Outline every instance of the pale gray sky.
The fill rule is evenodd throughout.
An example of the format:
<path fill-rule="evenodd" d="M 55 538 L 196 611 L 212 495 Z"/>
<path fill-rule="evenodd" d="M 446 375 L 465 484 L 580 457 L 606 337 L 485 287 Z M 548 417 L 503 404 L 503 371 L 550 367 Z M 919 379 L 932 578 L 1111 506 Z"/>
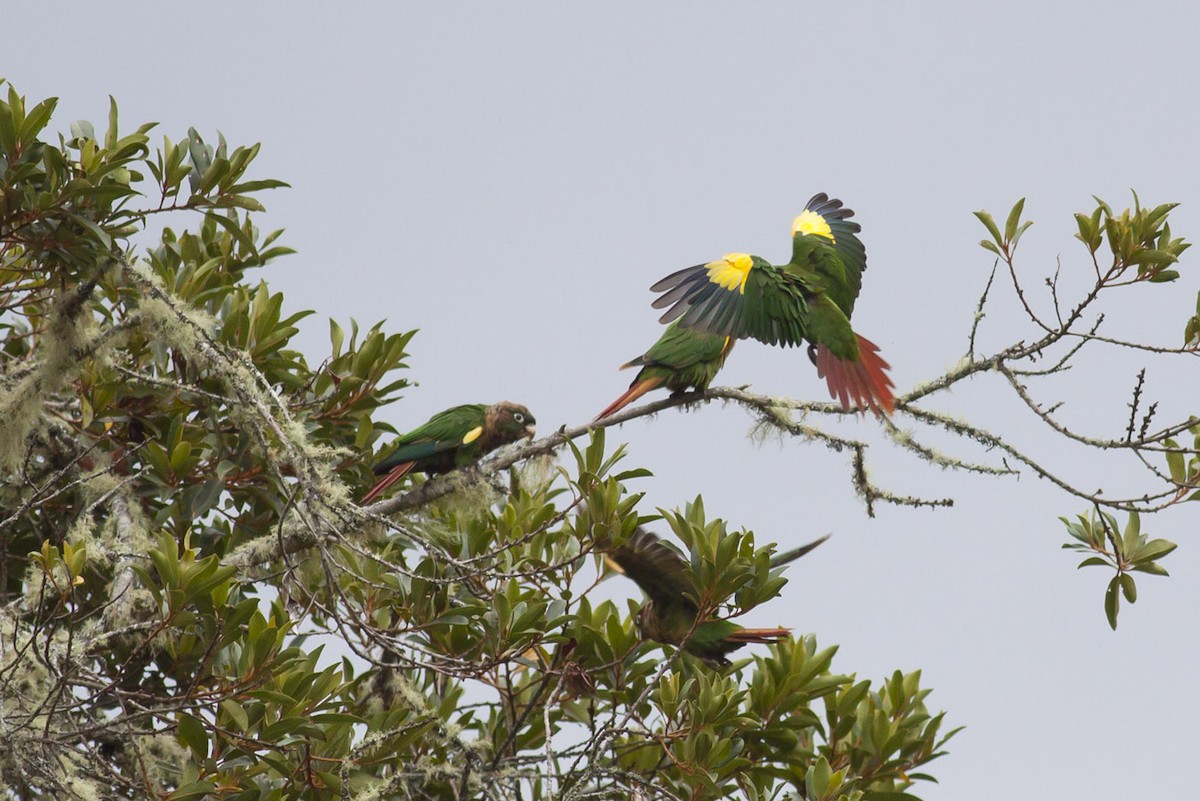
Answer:
<path fill-rule="evenodd" d="M 413 391 L 384 415 L 403 431 L 451 404 L 509 399 L 530 405 L 544 430 L 585 421 L 622 391 L 632 376 L 615 370 L 660 334 L 647 285 L 668 272 L 739 249 L 778 259 L 788 252 L 788 224 L 811 194 L 826 190 L 857 210 L 869 262 L 855 327 L 882 346 L 901 391 L 938 374 L 962 356 L 974 304 L 991 268 L 972 209 L 1003 213 L 1021 195 L 1035 224 L 1020 246 L 1032 289 L 1061 256 L 1066 285 L 1085 268 L 1070 213 L 1090 209 L 1092 193 L 1122 207 L 1135 187 L 1146 202 L 1181 201 L 1172 230 L 1200 241 L 1199 10 L 1191 3 L 688 3 L 389 4 L 304 6 L 293 4 L 19 4 L 5 10 L 0 72 L 29 97 L 60 96 L 57 126 L 82 117 L 102 124 L 112 93 L 128 126 L 153 118 L 176 140 L 192 125 L 235 143 L 263 142 L 256 177 L 281 177 L 295 188 L 269 193 L 262 228 L 287 227 L 286 243 L 300 250 L 264 274 L 295 308 L 317 308 L 300 341 L 313 363 L 327 352 L 326 317 L 422 329 L 411 344 Z M 631 462 L 654 469 L 646 505 L 678 505 L 703 491 L 708 510 L 788 546 L 832 530 L 835 539 L 796 568 L 781 600 L 756 612 L 755 622 L 787 624 L 842 647 L 834 668 L 877 679 L 896 669 L 923 668 L 932 708 L 969 727 L 932 768 L 942 784 L 918 790 L 926 800 L 1187 797 L 1195 790 L 1190 763 L 1200 739 L 1200 699 L 1193 690 L 1200 590 L 1194 507 L 1144 521 L 1143 527 L 1183 544 L 1166 562 L 1171 579 L 1140 578 L 1140 598 L 1111 633 L 1100 609 L 1105 574 L 1076 569 L 1057 518 L 1085 508 L 1032 476 L 991 480 L 949 475 L 878 445 L 872 476 L 896 492 L 957 497 L 954 510 L 883 509 L 870 520 L 851 490 L 846 457 L 809 445 L 748 442 L 749 416 L 738 409 L 714 407 L 629 423 L 615 435 L 630 444 Z M 938 399 L 935 405 L 1009 435 L 1085 485 L 1129 489 L 1123 468 L 1063 446 L 990 378 Z M 1040 396 L 1068 401 L 1062 417 L 1097 437 L 1122 433 L 1137 361 L 1093 356 Z M 1111 330 L 1176 345 L 1195 301 L 1200 251 L 1185 255 L 1181 287 L 1137 287 L 1109 310 Z M 825 389 L 802 353 L 742 343 L 717 382 L 821 399 Z M 1200 380 L 1155 362 L 1147 376 L 1163 420 L 1191 412 Z M 1028 336 L 1003 286 L 1001 307 L 984 325 L 985 346 Z M 868 420 L 844 429 L 879 440 Z"/>

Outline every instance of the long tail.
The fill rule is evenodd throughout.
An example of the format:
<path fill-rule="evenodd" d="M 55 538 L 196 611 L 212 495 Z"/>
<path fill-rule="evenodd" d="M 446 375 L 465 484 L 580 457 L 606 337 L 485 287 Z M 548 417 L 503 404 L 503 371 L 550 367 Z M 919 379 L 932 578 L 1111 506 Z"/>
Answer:
<path fill-rule="evenodd" d="M 757 629 L 743 628 L 733 632 L 724 639 L 729 642 L 744 643 L 771 643 L 788 638 L 792 630 L 788 628 L 779 627 L 777 628 L 761 628 Z"/>
<path fill-rule="evenodd" d="M 388 488 L 410 472 L 415 467 L 416 461 L 401 463 L 392 468 L 380 481 L 376 483 L 362 499 L 359 505 L 364 505 L 370 503 Z"/>
<path fill-rule="evenodd" d="M 660 377 L 651 377 L 639 381 L 635 380 L 625 392 L 595 417 L 593 421 L 603 419 L 615 413 L 638 398 L 662 384 L 664 379 Z"/>
<path fill-rule="evenodd" d="M 770 561 L 770 566 L 773 568 L 782 566 L 795 560 L 805 555 L 829 539 L 832 534 L 828 534 L 805 545 L 774 555 Z"/>
<path fill-rule="evenodd" d="M 823 345 L 817 345 L 815 360 L 819 376 L 826 379 L 831 396 L 837 398 L 844 408 L 864 411 L 869 408 L 880 416 L 890 415 L 894 407 L 893 383 L 887 373 L 890 366 L 879 354 L 879 348 L 873 343 L 857 334 L 859 357 L 856 361 L 841 359 L 835 356 Z"/>

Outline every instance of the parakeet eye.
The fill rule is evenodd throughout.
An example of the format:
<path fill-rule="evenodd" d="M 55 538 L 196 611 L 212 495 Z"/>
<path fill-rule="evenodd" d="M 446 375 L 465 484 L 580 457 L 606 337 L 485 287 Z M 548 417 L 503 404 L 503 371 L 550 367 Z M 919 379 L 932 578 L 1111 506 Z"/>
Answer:
<path fill-rule="evenodd" d="M 518 412 L 514 414 L 514 421 L 520 424 L 525 422 L 525 418 L 524 414 Z"/>

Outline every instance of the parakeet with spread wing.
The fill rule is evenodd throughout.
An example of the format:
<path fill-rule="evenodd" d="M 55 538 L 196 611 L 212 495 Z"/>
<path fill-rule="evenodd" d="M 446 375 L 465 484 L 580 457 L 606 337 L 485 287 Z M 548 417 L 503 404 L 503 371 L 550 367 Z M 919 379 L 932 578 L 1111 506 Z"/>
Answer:
<path fill-rule="evenodd" d="M 872 410 L 879 415 L 890 414 L 894 404 L 893 385 L 877 345 L 854 332 L 849 322 L 866 267 L 865 250 L 857 235 L 862 227 L 848 220 L 854 212 L 823 193 L 814 196 L 793 223 L 793 254 L 787 265 L 773 265 L 758 256 L 731 252 L 720 260 L 679 270 L 654 284 L 651 291 L 664 293 L 652 303 L 655 308 L 668 308 L 660 320 L 712 336 L 750 337 L 771 345 L 795 346 L 808 342 L 808 352 L 830 392 L 847 409 Z"/>
<path fill-rule="evenodd" d="M 641 368 L 627 391 L 597 415 L 596 420 L 608 417 L 651 390 L 663 386 L 675 393 L 682 393 L 691 388 L 698 390 L 706 389 L 722 366 L 735 341 L 731 336 L 706 334 L 671 324 L 656 343 L 642 355 L 623 365 L 619 369 Z"/>
<path fill-rule="evenodd" d="M 410 472 L 443 473 L 474 463 L 491 451 L 525 437 L 533 438 L 536 420 L 525 406 L 505 401 L 493 405 L 471 404 L 453 407 L 437 414 L 424 424 L 398 438 L 395 452 L 374 466 L 373 470 L 376 475 L 387 474 L 361 499 L 363 504 L 371 502 L 390 486 Z"/>
<path fill-rule="evenodd" d="M 621 544 L 606 551 L 606 560 L 639 586 L 647 598 L 639 613 L 638 624 L 643 636 L 656 641 L 681 647 L 711 665 L 720 667 L 731 664 L 725 655 L 749 643 L 771 643 L 787 637 L 791 633 L 789 628 L 745 628 L 729 620 L 712 618 L 697 623 L 698 609 L 693 599 L 699 597 L 688 563 L 681 552 L 640 526 Z M 802 556 L 826 540 L 829 536 L 776 556 L 771 563 L 771 567 L 778 567 Z"/>

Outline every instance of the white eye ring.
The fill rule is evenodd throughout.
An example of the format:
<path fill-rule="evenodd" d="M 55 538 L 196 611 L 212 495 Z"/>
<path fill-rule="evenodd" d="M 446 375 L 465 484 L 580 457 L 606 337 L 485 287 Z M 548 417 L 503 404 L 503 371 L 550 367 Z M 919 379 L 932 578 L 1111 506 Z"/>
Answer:
<path fill-rule="evenodd" d="M 518 412 L 514 414 L 514 420 L 518 423 L 525 423 L 525 418 L 523 414 Z"/>

